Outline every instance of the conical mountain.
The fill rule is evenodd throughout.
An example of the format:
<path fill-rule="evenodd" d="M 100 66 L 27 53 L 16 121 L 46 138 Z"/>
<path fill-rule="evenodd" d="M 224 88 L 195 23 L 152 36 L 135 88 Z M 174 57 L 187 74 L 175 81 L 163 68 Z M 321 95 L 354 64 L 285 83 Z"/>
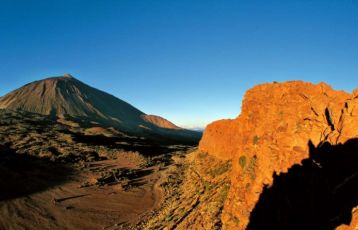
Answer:
<path fill-rule="evenodd" d="M 0 98 L 0 109 L 24 110 L 24 111 L 57 117 L 69 117 L 93 121 L 106 126 L 112 126 L 118 128 L 124 132 L 139 135 L 151 135 L 156 134 L 183 137 L 192 137 L 197 140 L 200 137 L 198 133 L 182 129 L 169 121 L 158 116 L 148 115 L 126 102 L 98 89 L 92 87 L 76 79 L 68 74 L 63 75 L 65 76 L 53 77 L 37 81 L 27 84 L 20 88 L 11 92 Z"/>

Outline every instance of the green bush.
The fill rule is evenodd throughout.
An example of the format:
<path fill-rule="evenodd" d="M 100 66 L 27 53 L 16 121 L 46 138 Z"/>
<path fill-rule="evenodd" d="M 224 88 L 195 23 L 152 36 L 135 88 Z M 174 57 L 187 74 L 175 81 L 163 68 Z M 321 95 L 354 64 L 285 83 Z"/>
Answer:
<path fill-rule="evenodd" d="M 247 170 L 249 174 L 252 181 L 253 181 L 257 178 L 256 177 L 255 171 L 257 158 L 258 157 L 254 156 L 250 159 L 249 166 L 248 164 Z"/>
<path fill-rule="evenodd" d="M 240 156 L 239 161 L 239 163 L 242 169 L 244 169 L 246 165 L 246 156 Z"/>

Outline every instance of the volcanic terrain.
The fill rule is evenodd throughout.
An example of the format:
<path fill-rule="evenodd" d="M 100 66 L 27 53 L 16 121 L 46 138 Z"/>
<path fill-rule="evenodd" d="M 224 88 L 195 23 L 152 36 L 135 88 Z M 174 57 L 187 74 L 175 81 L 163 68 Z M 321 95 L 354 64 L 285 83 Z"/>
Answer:
<path fill-rule="evenodd" d="M 87 85 L 68 74 L 63 75 L 65 76 L 53 77 L 33 82 L 11 92 L 0 98 L 0 109 L 18 110 L 50 116 L 52 118 L 64 120 L 70 119 L 74 119 L 81 123 L 86 123 L 97 124 L 102 127 L 112 127 L 126 134 L 144 137 L 159 140 L 160 142 L 174 140 L 174 142 L 181 142 L 185 141 L 193 143 L 198 141 L 200 137 L 200 133 L 180 128 L 169 121 L 159 116 L 151 115 L 146 114 L 129 104 L 109 94 Z"/>
<path fill-rule="evenodd" d="M 200 133 L 183 129 L 163 118 L 153 115 L 147 115 L 129 104 L 121 100 L 87 85 L 69 75 L 54 77 L 30 83 L 0 98 L 0 222 L 0 229 L 125 229 L 138 227 L 163 201 L 161 181 L 165 179 L 167 167 L 173 163 L 171 156 L 180 154 L 195 146 L 200 137 Z"/>
<path fill-rule="evenodd" d="M 358 140 L 358 90 L 351 94 L 333 89 L 325 83 L 315 84 L 299 81 L 258 85 L 247 91 L 243 100 L 241 114 L 236 118 L 213 122 L 206 128 L 197 148 L 201 134 L 181 128 L 161 117 L 144 113 L 123 101 L 87 85 L 69 75 L 65 75 L 31 83 L 0 98 L 0 229 L 203 229 L 207 230 L 222 229 L 323 229 L 356 230 L 358 226 Z"/>

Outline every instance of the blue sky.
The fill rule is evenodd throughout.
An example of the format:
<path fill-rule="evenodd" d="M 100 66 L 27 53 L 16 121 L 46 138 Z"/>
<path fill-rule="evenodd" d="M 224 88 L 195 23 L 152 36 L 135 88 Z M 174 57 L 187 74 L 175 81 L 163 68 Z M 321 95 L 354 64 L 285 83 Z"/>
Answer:
<path fill-rule="evenodd" d="M 128 102 L 147 113 L 160 115 L 179 125 L 187 127 L 204 126 L 211 121 L 223 118 L 234 118 L 239 114 L 243 95 L 246 90 L 258 83 L 299 79 L 316 83 L 324 80 L 335 88 L 350 91 L 358 86 L 358 1 L 350 0 L 300 0 L 244 1 L 148 0 L 144 1 L 134 0 L 70 0 L 23 0 L 0 0 L 0 96 L 29 82 L 46 77 L 69 73 L 88 84 L 112 94 Z"/>

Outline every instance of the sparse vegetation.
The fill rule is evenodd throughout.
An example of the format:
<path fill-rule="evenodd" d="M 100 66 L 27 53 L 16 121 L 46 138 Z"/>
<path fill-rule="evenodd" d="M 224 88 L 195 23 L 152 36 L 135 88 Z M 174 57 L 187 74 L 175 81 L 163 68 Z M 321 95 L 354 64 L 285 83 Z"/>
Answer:
<path fill-rule="evenodd" d="M 231 161 L 229 161 L 225 162 L 225 163 L 218 166 L 212 170 L 211 170 L 207 173 L 213 177 L 219 176 L 228 171 L 231 170 Z"/>
<path fill-rule="evenodd" d="M 198 152 L 194 152 L 187 158 L 177 158 L 172 166 L 176 168 L 172 171 L 173 174 L 168 175 L 167 180 L 163 189 L 167 192 L 165 204 L 161 210 L 152 217 L 148 223 L 139 227 L 141 229 L 191 229 L 192 226 L 202 226 L 203 229 L 221 229 L 222 225 L 221 218 L 223 207 L 228 195 L 230 188 L 229 171 L 230 173 L 232 161 L 220 161 L 212 156 Z"/>
<path fill-rule="evenodd" d="M 256 145 L 257 145 L 260 139 L 260 137 L 256 135 L 253 137 L 253 144 Z"/>
<path fill-rule="evenodd" d="M 206 191 L 210 191 L 214 186 L 211 182 L 205 181 L 203 181 L 203 185 L 204 185 Z"/>
<path fill-rule="evenodd" d="M 169 221 L 173 220 L 173 216 L 171 215 L 167 215 L 169 216 L 166 216 L 165 221 L 167 222 L 171 222 Z"/>
<path fill-rule="evenodd" d="M 242 176 L 249 175 L 252 181 L 254 181 L 256 178 L 255 170 L 256 168 L 257 159 L 256 155 L 255 155 L 249 159 L 249 161 L 247 164 L 247 157 L 243 155 L 239 158 L 239 164 L 243 171 L 243 172 Z M 248 187 L 247 185 L 246 187 Z"/>
<path fill-rule="evenodd" d="M 230 189 L 230 185 L 228 182 L 226 185 L 225 183 L 221 190 L 221 195 L 222 201 L 223 203 L 226 199 L 228 195 Z"/>
<path fill-rule="evenodd" d="M 246 163 L 246 156 L 242 155 L 244 156 L 240 156 L 239 161 L 239 163 L 242 169 L 245 169 Z"/>
<path fill-rule="evenodd" d="M 247 171 L 250 176 L 250 177 L 253 182 L 256 178 L 255 170 L 256 166 L 256 162 L 257 158 L 258 157 L 254 156 L 250 158 L 250 161 L 247 168 Z"/>

